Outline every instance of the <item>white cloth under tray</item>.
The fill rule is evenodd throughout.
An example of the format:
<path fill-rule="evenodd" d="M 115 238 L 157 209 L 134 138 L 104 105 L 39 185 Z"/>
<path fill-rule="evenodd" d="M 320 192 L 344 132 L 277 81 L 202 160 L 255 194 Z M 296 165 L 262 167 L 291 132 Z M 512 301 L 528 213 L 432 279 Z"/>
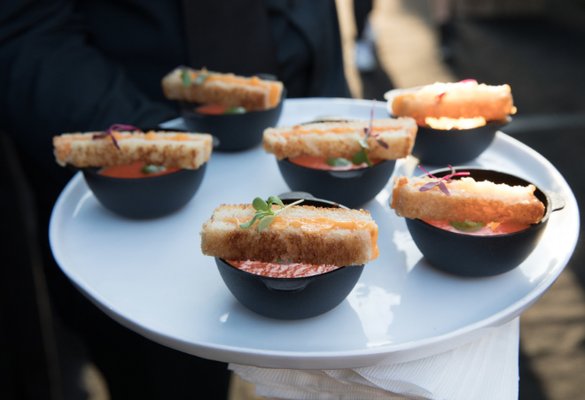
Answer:
<path fill-rule="evenodd" d="M 351 369 L 325 370 L 301 370 L 262 368 L 230 363 L 229 368 L 243 379 L 255 385 L 257 395 L 273 399 L 283 399 L 306 400 L 312 399 L 341 400 L 398 399 L 485 400 L 516 400 L 518 396 L 519 319 L 517 318 L 501 326 L 492 329 L 478 339 L 446 352 L 414 361 L 398 363 L 382 363 L 374 366 Z"/>

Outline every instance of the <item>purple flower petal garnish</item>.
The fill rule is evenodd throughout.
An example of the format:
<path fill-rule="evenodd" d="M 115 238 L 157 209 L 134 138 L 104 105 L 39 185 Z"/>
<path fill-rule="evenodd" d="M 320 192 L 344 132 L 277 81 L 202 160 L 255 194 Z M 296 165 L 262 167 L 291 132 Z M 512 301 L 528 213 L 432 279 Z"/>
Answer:
<path fill-rule="evenodd" d="M 419 164 L 418 167 L 420 169 L 425 173 L 428 177 L 436 179 L 440 179 L 438 178 L 425 169 L 422 165 Z"/>
<path fill-rule="evenodd" d="M 450 165 L 447 166 L 451 169 L 451 173 L 439 178 L 435 176 L 426 170 L 423 166 L 419 164 L 418 167 L 430 178 L 435 180 L 426 183 L 419 188 L 421 192 L 430 190 L 436 186 L 445 194 L 449 196 L 450 194 L 446 183 L 450 182 L 451 178 L 458 176 L 469 176 L 470 172 L 466 171 L 456 172 L 454 168 Z"/>
<path fill-rule="evenodd" d="M 450 193 L 445 183 L 442 180 L 438 182 L 438 185 L 441 191 L 448 196 L 450 196 Z"/>
<path fill-rule="evenodd" d="M 383 140 L 379 138 L 376 138 L 377 143 L 384 148 L 387 149 L 389 148 L 389 145 Z"/>
<path fill-rule="evenodd" d="M 141 129 L 132 125 L 126 124 L 112 124 L 106 131 L 106 132 L 117 131 L 142 131 Z"/>
<path fill-rule="evenodd" d="M 371 134 L 373 133 L 373 128 L 374 110 L 374 102 L 370 110 L 369 126 L 368 130 L 370 135 Z"/>
<path fill-rule="evenodd" d="M 420 191 L 422 192 L 430 190 L 436 186 L 437 186 L 438 182 L 434 181 L 430 182 L 429 182 L 420 187 L 419 190 Z"/>
<path fill-rule="evenodd" d="M 114 131 L 138 131 L 142 132 L 142 130 L 132 125 L 124 124 L 113 124 L 105 131 L 101 133 L 95 134 L 92 137 L 92 139 L 99 139 L 107 137 L 111 137 L 111 139 L 116 149 L 121 150 L 117 140 L 113 134 Z"/>

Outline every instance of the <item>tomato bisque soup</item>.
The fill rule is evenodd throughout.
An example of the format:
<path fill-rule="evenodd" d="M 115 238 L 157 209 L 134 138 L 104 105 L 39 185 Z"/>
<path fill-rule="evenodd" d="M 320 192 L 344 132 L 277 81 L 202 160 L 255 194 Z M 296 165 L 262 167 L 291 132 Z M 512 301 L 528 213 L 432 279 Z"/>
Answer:
<path fill-rule="evenodd" d="M 236 114 L 242 114 L 246 112 L 245 108 L 241 107 L 228 107 L 223 105 L 217 104 L 205 104 L 195 108 L 195 112 L 200 114 L 209 115 L 213 115 Z"/>
<path fill-rule="evenodd" d="M 138 178 L 146 178 L 159 176 L 172 173 L 178 171 L 180 168 L 171 168 L 162 166 L 148 165 L 141 161 L 140 161 L 129 164 L 104 167 L 99 170 L 98 174 L 105 176 L 117 178 L 133 179 Z"/>
<path fill-rule="evenodd" d="M 332 171 L 346 171 L 367 168 L 368 166 L 365 162 L 360 164 L 354 164 L 349 160 L 345 163 L 337 163 L 337 165 L 332 165 L 328 163 L 328 159 L 323 157 L 311 156 L 299 156 L 297 157 L 289 158 L 289 161 L 297 165 L 313 169 Z M 380 162 L 379 160 L 375 161 L 371 161 L 374 165 Z"/>
<path fill-rule="evenodd" d="M 506 222 L 498 223 L 500 222 L 481 223 L 465 221 L 466 222 L 453 222 L 437 220 L 425 220 L 423 221 L 438 228 L 457 233 L 479 236 L 491 236 L 515 233 L 526 229 L 530 227 L 530 225 L 526 224 L 510 222 Z"/>
<path fill-rule="evenodd" d="M 275 263 L 247 260 L 243 261 L 235 260 L 229 260 L 229 264 L 243 271 L 256 275 L 275 278 L 299 278 L 317 275 L 329 272 L 341 268 L 333 265 L 319 265 L 299 263 Z"/>

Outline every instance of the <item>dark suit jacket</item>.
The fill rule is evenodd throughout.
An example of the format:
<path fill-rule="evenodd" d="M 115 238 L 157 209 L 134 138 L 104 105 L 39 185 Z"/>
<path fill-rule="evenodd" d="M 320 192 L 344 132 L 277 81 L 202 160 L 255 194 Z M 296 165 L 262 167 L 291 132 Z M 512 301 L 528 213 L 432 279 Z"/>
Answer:
<path fill-rule="evenodd" d="M 4 200 L 0 219 L 11 226 L 2 225 L 4 233 L 10 232 L 12 246 L 3 260 L 8 267 L 0 288 L 3 295 L 29 299 L 30 309 L 44 299 L 29 279 L 34 269 L 28 259 L 41 259 L 30 249 L 40 246 L 52 302 L 65 324 L 82 333 L 93 354 L 100 356 L 99 366 L 105 374 L 111 391 L 126 399 L 125 390 L 141 398 L 154 398 L 158 388 L 171 397 L 169 390 L 192 392 L 194 386 L 207 382 L 213 398 L 225 398 L 228 371 L 224 366 L 196 360 L 139 340 L 109 320 L 83 298 L 52 262 L 47 235 L 48 220 L 53 203 L 73 172 L 56 164 L 52 152 L 52 136 L 63 132 L 103 130 L 113 123 L 127 123 L 144 128 L 156 127 L 159 123 L 178 116 L 175 106 L 164 99 L 160 85 L 161 78 L 178 65 L 205 66 L 226 72 L 251 73 L 260 67 L 276 75 L 285 84 L 289 97 L 326 96 L 349 97 L 344 74 L 335 3 L 331 0 L 207 0 L 1 0 L 0 5 L 0 135 L 0 167 L 11 176 L 0 181 Z M 5 343 L 5 335 L 21 339 L 11 346 L 11 358 L 22 360 L 23 382 L 47 392 L 42 378 L 35 379 L 43 356 L 30 360 L 22 355 L 49 342 L 50 338 L 39 339 L 33 331 L 39 320 L 19 301 L 18 309 L 13 301 L 0 304 L 0 321 L 11 330 L 0 330 L 0 342 Z M 29 323 L 4 318 L 6 309 L 13 315 L 31 315 Z M 240 17 L 246 18 L 246 30 L 227 19 Z M 246 5 L 256 7 L 257 17 L 248 15 Z M 22 201 L 28 187 L 35 198 Z M 222 15 L 219 19 L 210 14 L 214 8 Z M 37 216 L 37 231 L 31 226 Z"/>

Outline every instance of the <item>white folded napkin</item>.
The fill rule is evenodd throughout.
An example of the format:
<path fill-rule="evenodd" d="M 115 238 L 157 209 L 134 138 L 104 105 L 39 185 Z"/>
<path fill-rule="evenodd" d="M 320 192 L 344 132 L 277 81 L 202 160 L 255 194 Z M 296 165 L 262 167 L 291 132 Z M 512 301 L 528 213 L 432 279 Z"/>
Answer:
<path fill-rule="evenodd" d="M 476 340 L 449 351 L 414 361 L 398 363 L 381 363 L 373 366 L 350 369 L 326 370 L 301 370 L 262 368 L 230 363 L 229 368 L 243 379 L 255 385 L 257 395 L 269 398 L 303 400 L 323 399 L 330 400 L 408 399 L 475 400 L 490 399 L 509 400 L 518 398 L 518 378 L 519 319 L 517 318 L 501 326 L 488 330 L 485 335 Z"/>

